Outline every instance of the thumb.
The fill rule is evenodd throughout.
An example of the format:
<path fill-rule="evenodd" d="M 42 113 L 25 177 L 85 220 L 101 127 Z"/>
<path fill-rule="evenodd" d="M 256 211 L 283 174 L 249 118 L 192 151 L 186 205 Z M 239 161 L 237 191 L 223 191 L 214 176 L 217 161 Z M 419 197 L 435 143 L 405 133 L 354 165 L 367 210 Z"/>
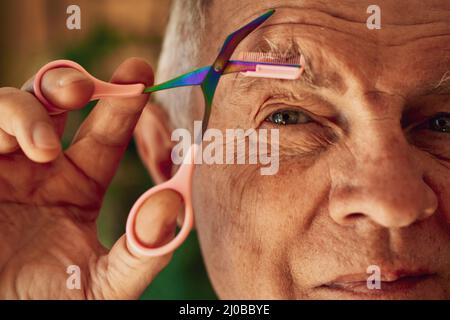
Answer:
<path fill-rule="evenodd" d="M 82 108 L 90 101 L 94 91 L 94 82 L 81 72 L 72 68 L 55 68 L 47 71 L 43 76 L 41 85 L 43 94 L 52 105 L 62 110 L 74 110 Z M 33 85 L 35 80 L 35 75 L 22 86 L 22 90 L 34 93 Z"/>
<path fill-rule="evenodd" d="M 107 257 L 107 266 L 104 277 L 107 281 L 98 288 L 103 293 L 102 296 L 107 298 L 132 299 L 137 299 L 156 276 L 169 262 L 172 257 L 172 253 L 159 257 L 154 257 L 140 256 L 134 253 L 128 248 L 125 235 L 123 235 L 112 248 Z M 137 236 L 141 242 L 150 247 L 159 247 L 171 241 L 174 236 L 177 217 L 183 205 L 183 201 L 181 197 L 177 192 L 170 190 L 164 190 L 150 197 L 141 207 L 137 215 L 136 222 L 136 230 Z"/>

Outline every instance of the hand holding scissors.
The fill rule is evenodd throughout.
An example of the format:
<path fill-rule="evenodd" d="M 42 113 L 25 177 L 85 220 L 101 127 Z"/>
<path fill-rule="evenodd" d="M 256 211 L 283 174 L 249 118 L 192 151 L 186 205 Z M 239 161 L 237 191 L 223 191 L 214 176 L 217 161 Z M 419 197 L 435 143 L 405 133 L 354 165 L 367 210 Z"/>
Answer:
<path fill-rule="evenodd" d="M 130 97 L 167 89 L 185 86 L 201 86 L 205 102 L 205 107 L 203 119 L 203 131 L 206 130 L 212 105 L 214 94 L 220 79 L 222 75 L 239 72 L 253 76 L 270 77 L 285 79 L 295 79 L 299 77 L 304 68 L 299 64 L 264 63 L 256 61 L 231 61 L 230 59 L 235 49 L 244 38 L 257 28 L 273 14 L 275 10 L 270 10 L 231 34 L 227 37 L 218 55 L 212 65 L 200 68 L 155 86 L 147 88 L 142 84 L 136 84 L 122 85 L 106 83 L 93 77 L 79 65 L 70 61 L 60 60 L 49 63 L 40 70 L 36 76 L 34 84 L 34 91 L 36 96 L 46 107 L 49 113 L 57 114 L 64 111 L 57 108 L 48 101 L 41 89 L 42 78 L 48 70 L 58 68 L 74 68 L 89 77 L 94 82 L 94 91 L 91 101 L 104 97 Z M 187 237 L 193 225 L 194 218 L 191 198 L 192 194 L 192 178 L 194 167 L 194 158 L 199 148 L 197 144 L 193 144 L 190 149 L 177 173 L 168 181 L 151 189 L 142 195 L 134 205 L 130 212 L 127 223 L 126 230 L 128 246 L 136 253 L 146 256 L 159 256 L 164 255 L 176 249 Z M 180 194 L 184 201 L 185 211 L 184 221 L 180 231 L 172 241 L 160 247 L 148 247 L 139 240 L 136 234 L 136 220 L 139 209 L 145 201 L 155 194 L 167 189 L 175 191 Z"/>

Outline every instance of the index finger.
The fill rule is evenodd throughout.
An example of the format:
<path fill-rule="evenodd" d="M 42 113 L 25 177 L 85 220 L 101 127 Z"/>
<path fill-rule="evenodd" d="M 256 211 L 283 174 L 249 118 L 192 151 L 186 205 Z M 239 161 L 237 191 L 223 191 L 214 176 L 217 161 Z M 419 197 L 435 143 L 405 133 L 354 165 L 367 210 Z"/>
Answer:
<path fill-rule="evenodd" d="M 123 154 L 131 138 L 140 115 L 149 98 L 149 94 L 143 94 L 135 97 L 125 98 L 103 98 L 91 112 L 81 126 L 71 146 L 67 149 L 66 154 L 85 174 L 96 182 L 102 187 L 106 188 L 116 171 Z M 153 70 L 143 59 L 131 58 L 121 64 L 112 77 L 112 83 L 121 84 L 129 84 L 142 83 L 149 86 L 153 83 Z"/>

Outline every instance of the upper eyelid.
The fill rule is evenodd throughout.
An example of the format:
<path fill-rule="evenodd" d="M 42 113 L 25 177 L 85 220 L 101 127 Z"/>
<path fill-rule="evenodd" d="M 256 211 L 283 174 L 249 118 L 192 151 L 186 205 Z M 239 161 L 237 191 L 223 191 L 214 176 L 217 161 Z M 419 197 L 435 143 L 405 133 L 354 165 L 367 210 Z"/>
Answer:
<path fill-rule="evenodd" d="M 450 113 L 446 112 L 438 112 L 434 114 L 412 122 L 413 123 L 409 123 L 406 127 L 404 127 L 405 132 L 411 132 L 409 131 L 416 129 L 414 128 L 419 128 L 423 126 L 427 125 L 427 122 L 434 118 L 441 116 L 443 116 L 450 117 Z"/>
<path fill-rule="evenodd" d="M 318 122 L 312 117 L 310 113 L 307 112 L 302 108 L 298 106 L 287 105 L 284 103 L 278 103 L 270 102 L 272 103 L 267 103 L 268 99 L 258 108 L 253 117 L 253 119 L 257 124 L 259 127 L 262 123 L 266 122 L 267 118 L 271 116 L 273 113 L 278 112 L 284 110 L 291 110 L 300 111 L 302 112 L 312 119 L 313 121 Z M 271 105 L 279 105 L 282 104 L 286 106 L 285 108 L 275 108 L 267 110 Z M 262 112 L 264 114 L 261 116 Z"/>
<path fill-rule="evenodd" d="M 310 123 L 298 124 L 305 126 L 309 124 L 315 124 L 333 131 L 336 136 L 344 136 L 347 130 L 345 120 L 340 119 L 338 115 L 331 115 L 333 116 L 325 115 L 318 115 L 299 105 L 293 103 L 289 104 L 285 101 L 281 102 L 273 101 L 269 98 L 259 107 L 254 119 L 256 120 L 257 115 L 264 109 L 271 105 L 285 105 L 285 108 L 279 108 L 276 110 L 299 110 L 311 118 L 312 121 Z M 258 127 L 262 124 L 268 116 L 276 111 L 274 108 L 270 113 L 265 116 L 261 121 L 258 121 Z"/>
<path fill-rule="evenodd" d="M 318 113 L 329 118 L 336 117 L 338 113 L 338 108 L 334 104 L 319 93 L 314 90 L 306 89 L 300 89 L 290 83 L 289 87 L 273 85 L 266 93 L 267 97 L 265 103 L 272 101 L 275 103 L 282 103 L 290 105 L 299 106 L 304 110 L 313 114 L 316 109 Z"/>
<path fill-rule="evenodd" d="M 298 111 L 304 114 L 313 120 L 319 123 L 322 118 L 319 119 L 319 116 L 315 115 L 304 108 L 300 106 L 296 105 L 289 105 L 285 103 L 268 103 L 267 105 L 263 105 L 258 112 L 258 113 L 263 109 L 269 108 L 270 106 L 275 105 L 284 105 L 284 107 L 271 110 L 269 114 L 265 117 L 265 119 L 273 113 L 285 110 L 289 110 Z"/>
<path fill-rule="evenodd" d="M 429 121 L 438 117 L 443 117 L 441 116 L 445 117 L 450 118 L 450 113 L 442 112 L 440 112 L 435 115 L 434 115 L 423 122 L 423 123 L 427 122 L 428 127 L 430 126 L 430 122 Z M 448 131 L 444 131 L 444 133 L 448 133 Z"/>
<path fill-rule="evenodd" d="M 310 116 L 304 112 L 291 108 L 287 109 L 282 108 L 284 109 L 277 110 L 273 112 L 271 112 L 269 116 L 265 118 L 266 120 L 270 117 L 277 113 L 285 111 L 291 111 L 300 112 L 298 113 L 304 115 L 307 119 L 313 121 L 317 121 Z M 304 123 L 299 123 L 302 124 L 306 124 Z M 308 122 L 310 122 L 309 120 Z"/>

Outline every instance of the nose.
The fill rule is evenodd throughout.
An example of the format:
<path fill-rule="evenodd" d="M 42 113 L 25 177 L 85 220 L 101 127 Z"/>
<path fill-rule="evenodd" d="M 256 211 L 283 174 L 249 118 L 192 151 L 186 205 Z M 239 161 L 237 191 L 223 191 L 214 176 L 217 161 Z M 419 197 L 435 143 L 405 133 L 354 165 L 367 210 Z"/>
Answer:
<path fill-rule="evenodd" d="M 329 199 L 329 211 L 333 220 L 342 225 L 351 225 L 363 220 L 370 220 L 374 223 L 385 228 L 399 228 L 408 226 L 416 222 L 430 217 L 436 210 L 438 203 L 437 196 L 424 179 L 424 173 L 415 155 L 416 151 L 407 141 L 400 127 L 394 129 L 392 124 L 384 127 L 379 123 L 376 128 L 366 128 L 366 139 L 355 139 L 346 145 L 345 151 L 340 151 L 347 156 L 330 171 L 332 183 Z"/>

